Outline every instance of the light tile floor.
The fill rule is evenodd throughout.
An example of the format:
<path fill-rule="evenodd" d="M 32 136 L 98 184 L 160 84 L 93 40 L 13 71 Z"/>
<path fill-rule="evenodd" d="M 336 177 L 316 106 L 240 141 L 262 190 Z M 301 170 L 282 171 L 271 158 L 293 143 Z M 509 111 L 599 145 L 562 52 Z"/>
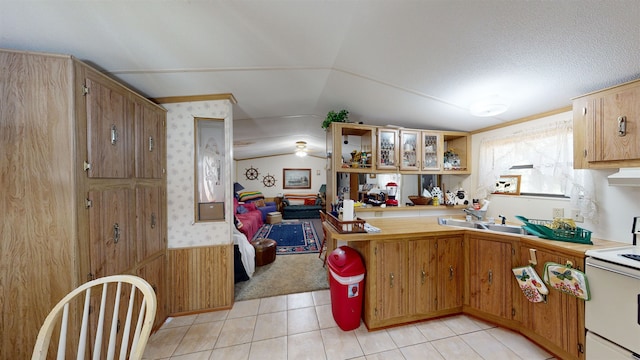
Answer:
<path fill-rule="evenodd" d="M 231 310 L 213 312 L 170 318 L 150 339 L 145 352 L 145 359 L 197 360 L 218 359 L 328 359 L 356 359 L 360 360 L 385 359 L 553 359 L 551 355 L 518 333 L 486 323 L 465 315 L 459 315 L 383 330 L 368 332 L 363 323 L 357 330 L 343 332 L 337 325 L 332 316 L 329 289 L 311 292 L 236 302 Z"/>

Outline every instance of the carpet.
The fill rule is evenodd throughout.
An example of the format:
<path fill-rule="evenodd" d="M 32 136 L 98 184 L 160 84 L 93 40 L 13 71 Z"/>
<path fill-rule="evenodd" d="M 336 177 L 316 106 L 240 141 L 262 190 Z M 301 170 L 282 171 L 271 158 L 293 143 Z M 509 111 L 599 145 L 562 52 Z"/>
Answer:
<path fill-rule="evenodd" d="M 235 284 L 235 301 L 239 301 L 298 293 L 329 289 L 329 281 L 327 272 L 327 268 L 323 268 L 323 260 L 319 258 L 317 254 L 302 254 L 294 256 L 278 256 L 274 262 L 266 265 L 257 267 L 255 272 L 250 280 L 239 282 Z"/>
<path fill-rule="evenodd" d="M 319 238 L 312 221 L 293 221 L 291 222 L 284 222 L 277 224 L 264 224 L 254 236 L 252 240 L 263 238 L 274 239 L 277 243 L 276 254 L 280 255 L 287 254 L 295 254 L 318 253 L 320 245 Z"/>

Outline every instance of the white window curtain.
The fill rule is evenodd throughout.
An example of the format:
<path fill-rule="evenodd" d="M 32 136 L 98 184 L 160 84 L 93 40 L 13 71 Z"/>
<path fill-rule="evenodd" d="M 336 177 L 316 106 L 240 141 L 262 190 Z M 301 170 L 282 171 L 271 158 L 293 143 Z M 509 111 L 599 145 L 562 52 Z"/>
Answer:
<path fill-rule="evenodd" d="M 483 139 L 480 144 L 478 188 L 476 192 L 479 197 L 485 197 L 492 192 L 496 181 L 501 175 L 517 174 L 510 167 L 521 165 L 534 165 L 522 180 L 521 184 L 527 184 L 529 189 L 533 189 L 535 193 L 561 194 L 571 198 L 573 208 L 580 209 L 582 215 L 587 219 L 596 219 L 596 204 L 593 198 L 594 190 L 594 185 L 589 173 L 585 170 L 573 170 L 573 137 L 572 120 L 559 120 L 542 126 L 533 124 L 528 128 L 522 128 L 509 134 L 502 133 L 498 136 Z"/>

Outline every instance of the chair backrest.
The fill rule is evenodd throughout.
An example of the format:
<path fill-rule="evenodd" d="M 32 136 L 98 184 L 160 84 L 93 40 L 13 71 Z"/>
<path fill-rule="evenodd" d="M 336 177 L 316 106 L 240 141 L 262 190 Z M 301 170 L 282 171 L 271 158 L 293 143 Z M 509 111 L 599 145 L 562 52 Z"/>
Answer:
<path fill-rule="evenodd" d="M 78 287 L 68 294 L 54 307 L 46 318 L 39 332 L 31 360 L 52 358 L 48 353 L 57 353 L 57 359 L 64 359 L 71 353 L 79 359 L 87 358 L 90 350 L 92 359 L 114 359 L 119 352 L 119 359 L 141 359 L 152 329 L 156 312 L 157 302 L 154 290 L 144 279 L 131 275 L 114 275 L 93 280 Z M 54 334 L 58 337 L 57 349 L 49 346 Z M 81 315 L 81 323 L 78 330 L 72 324 Z M 71 349 L 75 345 L 77 349 Z"/>

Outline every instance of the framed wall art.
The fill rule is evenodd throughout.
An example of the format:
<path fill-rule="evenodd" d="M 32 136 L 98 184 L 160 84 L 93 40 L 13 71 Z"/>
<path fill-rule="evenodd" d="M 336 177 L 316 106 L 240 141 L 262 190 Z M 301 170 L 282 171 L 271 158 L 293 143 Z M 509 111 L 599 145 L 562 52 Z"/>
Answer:
<path fill-rule="evenodd" d="M 520 191 L 521 175 L 502 175 L 496 180 L 495 187 L 493 192 L 494 194 L 513 195 L 520 195 Z"/>
<path fill-rule="evenodd" d="M 311 169 L 287 169 L 286 167 L 283 171 L 283 189 L 311 189 Z"/>

